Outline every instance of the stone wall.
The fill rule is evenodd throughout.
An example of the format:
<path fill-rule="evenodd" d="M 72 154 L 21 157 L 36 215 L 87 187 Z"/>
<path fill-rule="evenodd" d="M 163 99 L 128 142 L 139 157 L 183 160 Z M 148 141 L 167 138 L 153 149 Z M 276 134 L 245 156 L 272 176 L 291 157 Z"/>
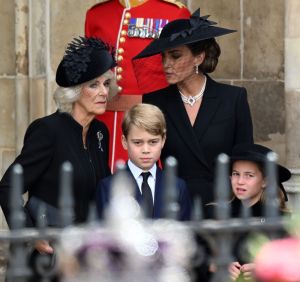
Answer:
<path fill-rule="evenodd" d="M 296 108 L 299 103 L 299 86 L 292 83 L 292 87 L 288 89 L 288 100 L 286 104 L 285 85 L 286 75 L 284 67 L 287 65 L 299 82 L 298 64 L 293 64 L 293 57 L 286 55 L 284 50 L 285 34 L 288 29 L 290 35 L 289 44 L 291 50 L 299 50 L 299 20 L 300 6 L 298 0 L 190 0 L 186 2 L 191 12 L 201 5 L 201 15 L 207 14 L 211 15 L 210 19 L 225 27 L 236 29 L 236 33 L 225 36 L 218 39 L 222 52 L 217 70 L 212 76 L 217 80 L 232 84 L 245 86 L 248 92 L 248 96 L 254 123 L 255 141 L 269 146 L 279 153 L 280 162 L 286 163 L 286 143 L 293 149 L 300 143 L 293 137 L 300 134 L 299 124 L 295 114 L 289 116 L 289 107 L 293 112 L 300 113 Z M 22 145 L 24 133 L 30 121 L 53 111 L 52 93 L 55 86 L 54 79 L 55 70 L 67 43 L 75 36 L 83 34 L 84 28 L 85 11 L 99 1 L 93 0 L 42 0 L 0 0 L 0 31 L 1 35 L 0 84 L 0 177 L 19 151 Z M 296 135 L 292 132 L 288 131 L 288 141 L 286 141 L 286 130 L 289 120 L 293 120 L 293 127 L 296 131 Z M 294 168 L 300 168 L 300 162 L 292 157 L 291 162 Z M 293 156 L 293 152 L 289 152 L 289 156 Z"/>

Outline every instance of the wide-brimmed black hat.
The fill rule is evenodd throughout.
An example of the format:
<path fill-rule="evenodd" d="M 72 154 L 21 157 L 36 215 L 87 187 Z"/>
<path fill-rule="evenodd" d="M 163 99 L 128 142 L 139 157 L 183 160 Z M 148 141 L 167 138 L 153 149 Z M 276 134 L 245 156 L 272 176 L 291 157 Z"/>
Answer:
<path fill-rule="evenodd" d="M 208 20 L 209 15 L 200 17 L 200 8 L 191 15 L 190 19 L 179 19 L 172 21 L 165 25 L 160 34 L 159 38 L 153 41 L 143 50 L 137 55 L 133 59 L 148 57 L 162 52 L 169 48 L 173 48 L 177 46 L 184 45 L 224 35 L 230 33 L 237 31 L 216 26 L 216 22 Z"/>
<path fill-rule="evenodd" d="M 256 162 L 265 165 L 265 164 L 267 160 L 267 154 L 274 151 L 264 146 L 257 144 L 239 144 L 234 147 L 230 158 L 232 163 L 237 160 L 243 160 Z M 290 179 L 291 177 L 291 173 L 288 169 L 281 165 L 277 164 L 277 179 L 278 183 L 284 194 L 286 201 L 287 199 L 287 195 L 282 183 Z"/>
<path fill-rule="evenodd" d="M 93 79 L 101 75 L 110 69 L 116 66 L 116 62 L 114 56 L 114 49 L 100 39 L 96 38 L 78 37 L 80 38 L 74 38 L 72 42 L 68 44 L 65 54 L 57 69 L 56 76 L 56 81 L 59 86 L 64 87 L 68 87 L 75 86 Z"/>

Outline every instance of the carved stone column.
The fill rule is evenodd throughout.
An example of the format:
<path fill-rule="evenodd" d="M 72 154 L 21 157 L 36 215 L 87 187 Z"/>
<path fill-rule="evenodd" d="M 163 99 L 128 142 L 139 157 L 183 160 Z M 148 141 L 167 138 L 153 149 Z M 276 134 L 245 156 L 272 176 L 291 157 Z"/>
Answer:
<path fill-rule="evenodd" d="M 299 15 L 300 11 L 300 0 L 286 0 L 285 3 L 285 90 L 286 112 L 286 165 L 292 170 L 293 176 L 291 180 L 285 185 L 291 196 L 291 204 L 293 205 L 295 198 L 295 193 L 300 193 L 300 116 L 300 71 L 299 67 L 300 63 L 300 19 Z"/>
<path fill-rule="evenodd" d="M 28 66 L 28 43 L 29 13 L 28 0 L 15 0 L 15 43 L 16 65 L 15 88 L 16 86 L 15 97 L 15 115 L 16 131 L 15 135 L 16 145 L 16 152 L 20 152 L 23 142 L 24 134 L 26 129 L 28 125 L 29 115 L 29 109 L 28 105 L 29 97 Z"/>

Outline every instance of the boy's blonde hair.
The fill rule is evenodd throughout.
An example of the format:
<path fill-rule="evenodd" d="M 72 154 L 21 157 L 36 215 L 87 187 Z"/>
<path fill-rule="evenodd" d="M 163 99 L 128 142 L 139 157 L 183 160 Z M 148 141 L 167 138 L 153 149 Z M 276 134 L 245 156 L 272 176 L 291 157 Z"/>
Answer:
<path fill-rule="evenodd" d="M 122 132 L 126 139 L 133 124 L 134 125 L 139 128 L 145 130 L 149 133 L 156 136 L 160 135 L 164 139 L 166 135 L 166 122 L 163 114 L 161 110 L 156 106 L 149 104 L 140 103 L 133 106 L 130 110 L 125 113 L 122 123 Z"/>

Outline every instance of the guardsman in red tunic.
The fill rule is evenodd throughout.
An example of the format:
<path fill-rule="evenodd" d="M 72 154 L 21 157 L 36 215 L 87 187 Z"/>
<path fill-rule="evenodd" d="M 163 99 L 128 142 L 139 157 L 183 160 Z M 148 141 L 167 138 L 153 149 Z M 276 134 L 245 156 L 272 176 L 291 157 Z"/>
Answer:
<path fill-rule="evenodd" d="M 180 18 L 189 18 L 190 14 L 188 10 L 182 3 L 177 0 L 107 0 L 92 7 L 86 12 L 85 29 L 85 36 L 99 37 L 116 48 L 118 66 L 116 72 L 119 88 L 119 94 L 113 100 L 109 102 L 106 113 L 101 115 L 101 119 L 107 126 L 110 132 L 110 160 L 111 168 L 114 168 L 115 161 L 120 159 L 127 160 L 127 152 L 122 148 L 121 141 L 121 122 L 125 111 L 135 104 L 142 101 L 141 95 L 167 86 L 167 84 L 162 67 L 160 55 L 155 56 L 136 62 L 131 59 L 147 46 L 153 39 L 158 37 L 160 32 L 164 25 L 170 21 Z"/>

